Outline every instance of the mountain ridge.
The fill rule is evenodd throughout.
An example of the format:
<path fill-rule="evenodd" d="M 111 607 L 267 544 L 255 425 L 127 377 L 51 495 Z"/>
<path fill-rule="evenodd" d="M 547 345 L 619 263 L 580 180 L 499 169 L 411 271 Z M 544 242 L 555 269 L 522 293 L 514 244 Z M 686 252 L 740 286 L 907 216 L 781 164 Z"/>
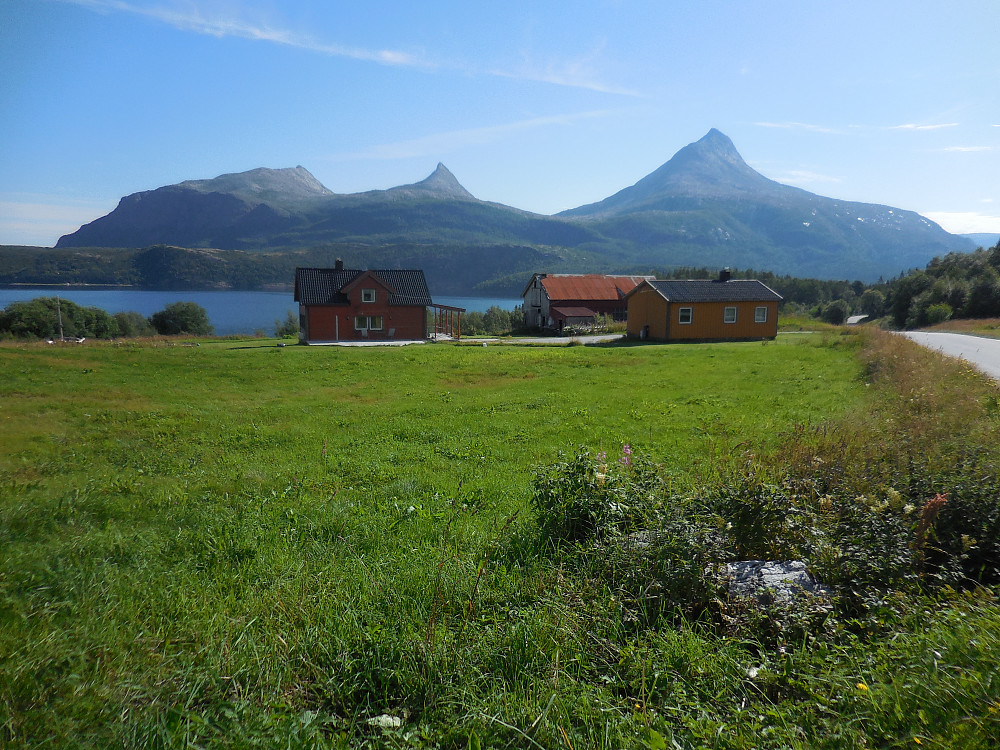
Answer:
<path fill-rule="evenodd" d="M 750 168 L 727 135 L 713 128 L 642 179 L 601 201 L 547 216 L 480 200 L 463 187 L 442 162 L 421 182 L 359 193 L 333 193 L 304 168 L 259 169 L 184 182 L 124 197 L 114 211 L 61 238 L 56 247 L 140 247 L 156 244 L 269 252 L 337 246 L 363 256 L 397 246 L 424 245 L 433 256 L 439 248 L 464 246 L 536 248 L 553 261 L 544 270 L 580 271 L 650 270 L 673 266 L 732 266 L 835 279 L 849 272 L 866 281 L 903 272 L 951 250 L 973 249 L 969 240 L 951 235 L 926 218 L 907 210 L 828 198 L 772 180 Z"/>

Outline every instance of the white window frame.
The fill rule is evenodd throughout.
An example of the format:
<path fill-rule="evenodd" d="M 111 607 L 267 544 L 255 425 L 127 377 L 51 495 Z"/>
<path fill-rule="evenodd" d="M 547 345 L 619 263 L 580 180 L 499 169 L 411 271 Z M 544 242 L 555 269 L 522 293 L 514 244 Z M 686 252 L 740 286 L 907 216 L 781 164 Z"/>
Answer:
<path fill-rule="evenodd" d="M 729 324 L 736 324 L 738 316 L 737 307 L 733 306 L 725 306 L 724 309 L 724 323 Z"/>
<path fill-rule="evenodd" d="M 766 323 L 768 320 L 768 310 L 767 306 L 756 306 L 754 314 L 754 322 L 759 324 L 760 323 Z"/>
<path fill-rule="evenodd" d="M 680 307 L 678 310 L 678 324 L 686 325 L 693 323 L 693 307 Z M 685 312 L 687 313 L 685 317 Z"/>
<path fill-rule="evenodd" d="M 384 320 L 382 315 L 375 316 L 358 315 L 354 317 L 354 327 L 356 331 L 362 331 L 366 330 L 379 331 L 383 330 L 384 326 Z"/>
<path fill-rule="evenodd" d="M 361 290 L 361 301 L 364 303 L 372 303 L 376 302 L 376 289 L 372 288 L 365 288 Z"/>

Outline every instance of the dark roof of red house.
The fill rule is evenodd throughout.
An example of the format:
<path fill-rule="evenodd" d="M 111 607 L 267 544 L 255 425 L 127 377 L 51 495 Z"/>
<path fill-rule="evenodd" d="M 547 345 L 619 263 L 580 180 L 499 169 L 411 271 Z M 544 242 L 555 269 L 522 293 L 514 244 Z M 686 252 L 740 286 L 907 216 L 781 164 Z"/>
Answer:
<path fill-rule="evenodd" d="M 342 290 L 367 271 L 356 269 L 319 268 L 297 268 L 295 274 L 294 300 L 304 305 L 348 305 L 348 299 Z M 431 296 L 422 270 L 404 270 L 388 269 L 368 271 L 389 289 L 388 305 L 400 306 L 428 306 L 433 304 Z"/>
<path fill-rule="evenodd" d="M 664 298 L 672 302 L 749 302 L 780 301 L 783 297 L 758 280 L 656 280 L 645 282 Z"/>

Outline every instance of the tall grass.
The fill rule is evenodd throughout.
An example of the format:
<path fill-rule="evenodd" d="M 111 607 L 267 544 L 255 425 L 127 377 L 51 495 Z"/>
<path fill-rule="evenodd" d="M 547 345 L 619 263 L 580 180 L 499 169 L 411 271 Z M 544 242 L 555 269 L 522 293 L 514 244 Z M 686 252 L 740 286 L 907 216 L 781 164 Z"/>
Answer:
<path fill-rule="evenodd" d="M 748 461 L 763 483 L 804 476 L 806 467 L 833 466 L 837 456 L 856 457 L 885 474 L 870 435 L 918 446 L 941 440 L 942 430 L 917 402 L 903 410 L 888 382 L 924 365 L 920 350 L 890 348 L 864 364 L 857 336 L 791 335 L 766 345 L 535 348 L 431 346 L 373 350 L 265 346 L 262 342 L 199 346 L 0 347 L 0 738 L 10 746 L 125 747 L 251 746 L 334 747 L 638 747 L 673 741 L 683 747 L 854 747 L 922 741 L 975 747 L 994 734 L 997 607 L 988 593 L 956 594 L 944 603 L 908 589 L 850 620 L 829 618 L 818 627 L 777 620 L 726 630 L 705 613 L 636 609 L 612 567 L 578 564 L 577 552 L 546 543 L 532 497 L 553 466 L 583 444 L 617 462 L 626 443 L 647 469 L 645 488 L 654 511 L 745 476 Z M 967 398 L 929 390 L 901 398 L 934 398 L 937 411 L 964 409 L 972 392 L 981 411 L 962 412 L 968 441 L 941 448 L 937 466 L 962 447 L 970 449 L 996 424 L 988 385 L 964 374 L 955 384 Z M 862 487 L 872 474 L 830 472 L 829 487 Z M 891 464 L 908 466 L 894 442 Z M 857 426 L 857 414 L 867 415 L 873 434 Z"/>

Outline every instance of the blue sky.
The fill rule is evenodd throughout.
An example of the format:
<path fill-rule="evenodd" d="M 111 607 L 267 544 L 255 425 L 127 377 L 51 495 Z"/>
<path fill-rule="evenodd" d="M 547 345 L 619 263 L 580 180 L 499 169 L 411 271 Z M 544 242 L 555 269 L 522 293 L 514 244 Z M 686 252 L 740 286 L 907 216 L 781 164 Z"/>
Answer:
<path fill-rule="evenodd" d="M 304 166 L 332 191 L 350 193 L 421 181 L 442 161 L 475 197 L 547 214 L 602 199 L 642 178 L 714 126 L 729 135 L 750 165 L 770 178 L 831 197 L 887 204 L 920 212 L 955 232 L 1000 232 L 1000 57 L 996 52 L 1000 5 L 997 1 L 775 0 L 507 2 L 284 0 L 1 0 L 0 16 L 0 244 L 53 245 L 58 237 L 113 209 L 122 195 L 183 181 L 262 167 Z"/>

